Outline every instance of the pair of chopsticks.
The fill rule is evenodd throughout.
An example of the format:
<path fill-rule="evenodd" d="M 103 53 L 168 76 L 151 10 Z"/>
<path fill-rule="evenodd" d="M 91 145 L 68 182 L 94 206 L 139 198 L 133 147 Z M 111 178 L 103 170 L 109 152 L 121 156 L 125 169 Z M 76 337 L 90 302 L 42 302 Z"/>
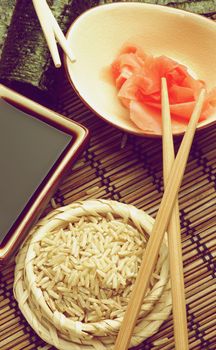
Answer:
<path fill-rule="evenodd" d="M 61 62 L 58 50 L 57 41 L 62 48 L 62 49 L 72 62 L 75 62 L 75 58 L 73 53 L 60 27 L 48 5 L 46 0 L 32 0 L 37 15 L 47 42 L 52 58 L 56 68 L 58 68 L 61 66 Z"/>
<path fill-rule="evenodd" d="M 195 131 L 201 112 L 204 100 L 205 90 L 202 90 L 196 104 L 180 147 L 175 160 L 174 159 L 174 153 L 168 94 L 167 90 L 166 79 L 162 77 L 162 109 L 163 131 L 163 154 L 164 158 L 163 163 L 164 179 L 165 189 L 155 221 L 141 264 L 135 283 L 114 348 L 114 350 L 127 350 L 129 345 L 131 336 L 137 320 L 142 303 L 148 287 L 151 276 L 155 267 L 159 251 L 166 229 L 168 228 L 170 263 L 173 305 L 175 344 L 177 350 L 187 350 L 188 346 L 187 323 L 185 307 L 184 287 L 180 233 L 177 196 L 183 176 Z"/>

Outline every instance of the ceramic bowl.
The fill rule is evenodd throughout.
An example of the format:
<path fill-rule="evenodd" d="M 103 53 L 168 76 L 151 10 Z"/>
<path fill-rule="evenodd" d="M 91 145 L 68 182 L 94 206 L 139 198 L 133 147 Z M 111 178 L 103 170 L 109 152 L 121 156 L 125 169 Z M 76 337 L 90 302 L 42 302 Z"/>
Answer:
<path fill-rule="evenodd" d="M 123 107 L 117 96 L 117 91 L 110 74 L 110 65 L 116 57 L 121 47 L 127 42 L 135 43 L 142 47 L 145 52 L 155 55 L 166 55 L 187 66 L 197 78 L 205 81 L 209 90 L 216 85 L 216 23 L 201 16 L 163 6 L 138 3 L 116 3 L 98 6 L 83 13 L 72 25 L 67 33 L 67 37 L 76 57 L 76 62 L 72 63 L 65 57 L 65 63 L 67 74 L 73 87 L 82 100 L 100 117 L 115 126 L 127 132 L 147 136 L 162 136 L 155 131 L 144 131 L 138 128 L 129 118 L 129 111 Z M 198 129 L 206 128 L 216 122 L 216 113 L 198 125 Z M 185 126 L 173 132 L 177 135 L 184 132 Z"/>

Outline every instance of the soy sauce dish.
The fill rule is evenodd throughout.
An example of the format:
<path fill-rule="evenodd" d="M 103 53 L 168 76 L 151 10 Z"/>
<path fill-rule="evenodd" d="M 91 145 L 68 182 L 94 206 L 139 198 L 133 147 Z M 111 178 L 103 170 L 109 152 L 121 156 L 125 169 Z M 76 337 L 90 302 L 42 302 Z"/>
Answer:
<path fill-rule="evenodd" d="M 216 67 L 215 63 L 216 51 L 216 23 L 202 16 L 162 6 L 139 3 L 116 3 L 98 6 L 83 13 L 71 26 L 67 34 L 68 40 L 76 58 L 76 62 L 72 63 L 65 56 L 65 65 L 67 74 L 73 88 L 79 96 L 95 114 L 115 126 L 129 133 L 146 136 L 162 136 L 157 130 L 141 130 L 130 120 L 128 109 L 124 107 L 117 96 L 118 92 L 110 72 L 110 66 L 118 55 L 121 48 L 125 43 L 130 42 L 142 48 L 144 52 L 156 57 L 164 55 L 186 66 L 193 77 L 205 81 L 208 91 L 216 87 Z M 216 123 L 216 111 L 205 120 L 198 124 L 198 129 L 206 128 Z M 185 124 L 184 126 L 175 129 L 173 133 L 178 136 L 185 132 Z"/>

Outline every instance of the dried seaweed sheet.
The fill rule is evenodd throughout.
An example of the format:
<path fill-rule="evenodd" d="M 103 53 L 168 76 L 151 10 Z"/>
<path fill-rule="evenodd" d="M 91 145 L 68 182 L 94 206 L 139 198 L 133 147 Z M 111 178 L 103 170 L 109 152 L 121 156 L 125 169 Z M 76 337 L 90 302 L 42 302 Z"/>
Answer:
<path fill-rule="evenodd" d="M 54 90 L 53 88 L 57 73 L 52 61 L 49 51 L 36 14 L 31 0 L 17 0 L 3 49 L 0 64 L 0 81 L 10 86 L 15 86 L 19 89 L 26 88 L 27 84 L 33 91 L 35 87 L 41 91 L 45 91 L 53 94 Z M 96 1 L 90 1 L 56 0 L 48 1 L 55 17 L 63 30 L 65 32 L 73 20 L 82 12 L 90 6 L 96 5 Z M 11 6 L 8 3 L 8 8 Z"/>
<path fill-rule="evenodd" d="M 0 59 L 3 47 L 7 34 L 8 30 L 11 20 L 12 15 L 15 7 L 16 1 L 17 0 L 0 0 Z"/>
<path fill-rule="evenodd" d="M 167 0 L 121 0 L 123 1 L 115 0 L 101 0 L 100 3 L 101 4 L 119 2 L 137 2 L 154 4 L 170 6 L 176 8 L 180 9 L 199 14 L 207 15 L 210 14 L 215 14 L 216 12 L 216 0 L 188 0 L 190 1 L 180 0 L 173 1 Z"/>

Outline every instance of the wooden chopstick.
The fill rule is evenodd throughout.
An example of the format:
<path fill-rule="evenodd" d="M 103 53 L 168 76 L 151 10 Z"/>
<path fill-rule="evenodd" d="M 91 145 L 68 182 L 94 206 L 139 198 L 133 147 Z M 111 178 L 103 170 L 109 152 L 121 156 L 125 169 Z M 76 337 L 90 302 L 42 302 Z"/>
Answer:
<path fill-rule="evenodd" d="M 32 0 L 36 12 L 40 23 L 46 40 L 54 63 L 56 68 L 58 68 L 61 66 L 61 62 L 56 42 L 54 33 L 52 27 L 50 16 L 48 12 L 44 9 L 44 5 L 43 1 L 39 0 Z"/>
<path fill-rule="evenodd" d="M 47 0 L 32 0 L 36 12 L 43 31 L 45 37 L 54 63 L 56 68 L 58 68 L 61 66 L 61 62 L 59 54 L 56 39 L 66 54 L 73 63 L 75 58 L 69 45 L 64 35 L 46 1 Z"/>
<path fill-rule="evenodd" d="M 175 343 L 175 350 L 188 350 L 189 347 L 188 342 L 187 319 L 186 312 L 183 267 L 181 243 L 181 236 L 179 214 L 178 198 L 176 198 L 167 230 L 168 232 L 169 261 L 171 280 L 172 301 L 173 307 L 174 335 Z M 162 112 L 163 158 L 163 167 L 164 185 L 167 186 L 169 175 L 173 165 L 175 156 L 174 153 L 174 149 L 172 131 L 169 102 L 166 79 L 162 77 Z"/>
<path fill-rule="evenodd" d="M 71 62 L 75 62 L 76 60 L 74 55 L 69 45 L 67 40 L 64 35 L 58 23 L 48 5 L 46 1 L 44 0 L 43 0 L 47 8 L 48 13 L 49 11 L 51 21 L 52 23 L 52 27 L 54 31 L 55 36 L 57 41 L 71 61 Z"/>
<path fill-rule="evenodd" d="M 168 225 L 171 213 L 182 179 L 186 165 L 197 123 L 200 116 L 205 94 L 204 88 L 201 92 L 191 117 L 182 142 L 177 155 L 172 167 L 163 197 L 162 198 L 152 231 L 146 248 L 132 293 L 123 320 L 114 348 L 114 350 L 124 350 L 128 349 L 132 333 L 145 295 L 157 260 L 158 254 L 163 237 Z"/>

